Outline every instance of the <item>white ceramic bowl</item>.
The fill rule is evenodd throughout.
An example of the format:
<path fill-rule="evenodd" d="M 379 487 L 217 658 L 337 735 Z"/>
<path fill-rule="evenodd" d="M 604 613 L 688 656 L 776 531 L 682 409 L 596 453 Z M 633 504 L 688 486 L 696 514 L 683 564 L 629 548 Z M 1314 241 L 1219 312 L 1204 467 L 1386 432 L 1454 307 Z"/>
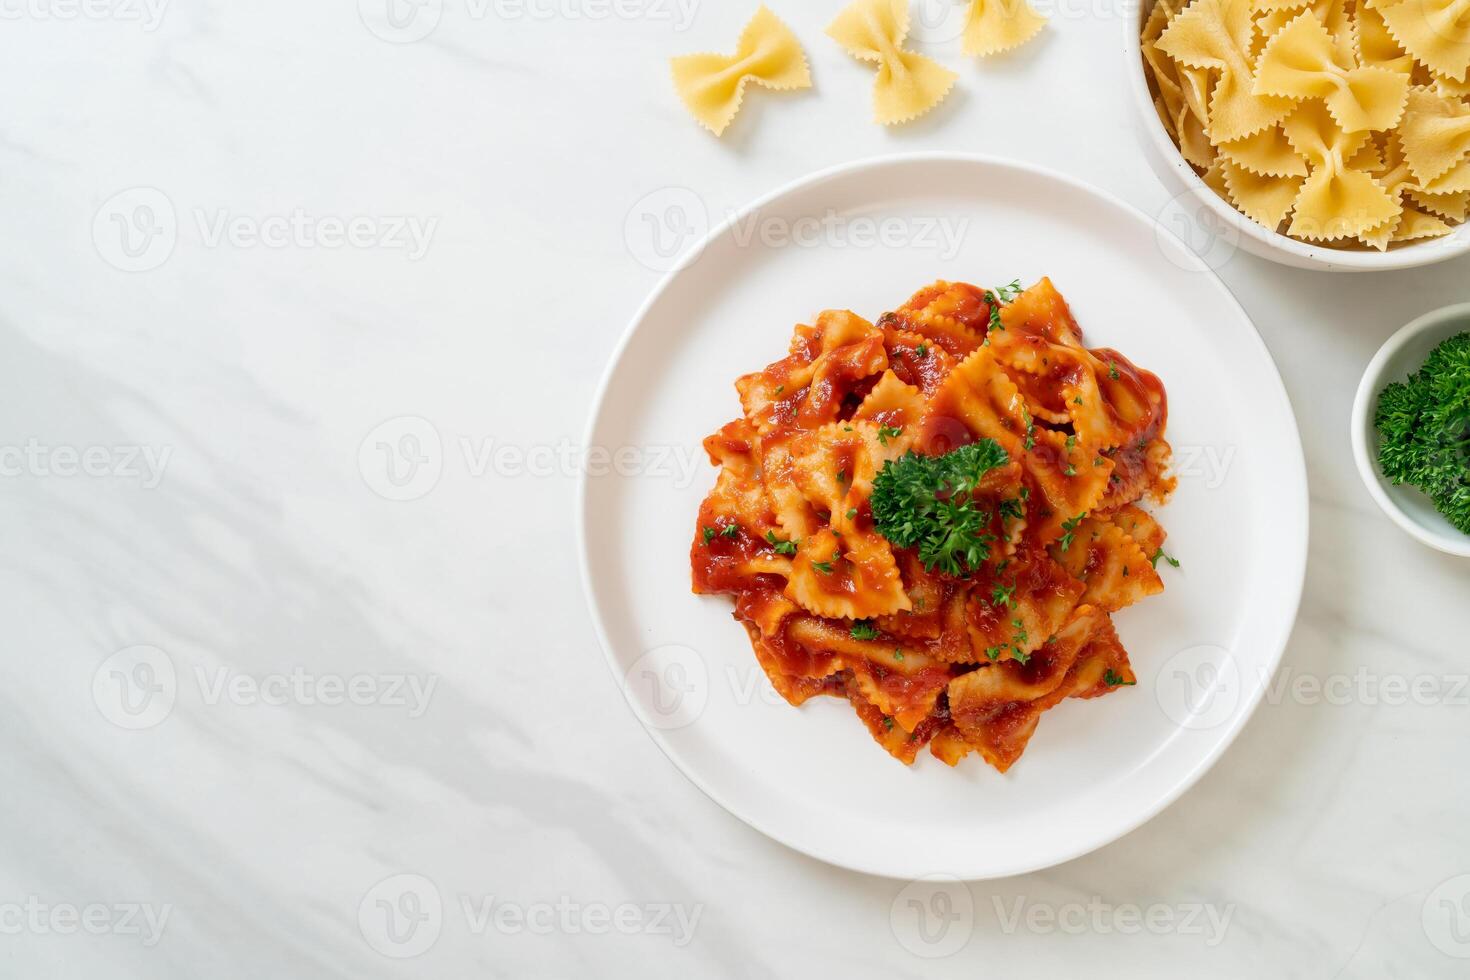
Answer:
<path fill-rule="evenodd" d="M 1358 469 L 1370 493 L 1384 512 L 1406 532 L 1428 546 L 1452 555 L 1470 557 L 1470 536 L 1459 531 L 1437 512 L 1429 498 L 1414 487 L 1406 484 L 1396 486 L 1382 474 L 1378 465 L 1379 437 L 1374 422 L 1379 395 L 1387 384 L 1403 380 L 1420 369 L 1430 352 L 1445 339 L 1470 329 L 1470 303 L 1441 308 L 1406 325 L 1388 340 L 1369 364 L 1356 395 L 1352 417 L 1352 443 Z"/>
<path fill-rule="evenodd" d="M 1294 267 L 1326 271 L 1387 271 L 1435 264 L 1470 252 L 1470 224 L 1460 225 L 1452 235 L 1394 248 L 1386 252 L 1340 250 L 1300 242 L 1255 223 L 1210 189 L 1183 157 L 1159 119 L 1148 88 L 1141 51 L 1140 35 L 1145 11 L 1152 9 L 1152 0 L 1125 0 L 1124 15 L 1120 19 L 1130 94 L 1139 121 L 1135 129 L 1149 164 L 1167 188 L 1176 193 L 1168 220 L 1173 230 L 1215 267 L 1237 247 L 1269 260 Z"/>

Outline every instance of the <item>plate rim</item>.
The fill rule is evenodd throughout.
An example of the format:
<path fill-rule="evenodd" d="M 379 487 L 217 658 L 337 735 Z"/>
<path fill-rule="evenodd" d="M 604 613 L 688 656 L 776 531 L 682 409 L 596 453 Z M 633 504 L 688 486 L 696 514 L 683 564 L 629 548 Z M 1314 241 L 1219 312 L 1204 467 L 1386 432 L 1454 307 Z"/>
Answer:
<path fill-rule="evenodd" d="M 638 329 L 674 281 L 715 242 L 734 226 L 771 203 L 835 179 L 894 166 L 956 163 L 1013 170 L 1052 180 L 1092 196 L 1153 227 L 1155 234 L 1175 247 L 1191 268 L 1182 271 L 1206 275 L 1239 315 L 1276 383 L 1272 394 L 1282 402 L 1290 428 L 1281 434 L 1300 493 L 1293 493 L 1291 523 L 1301 527 L 1294 558 L 1287 571 L 1290 584 L 1289 616 L 1274 643 L 1267 676 L 1250 690 L 1247 701 L 1212 748 L 1147 807 L 1098 839 L 1085 841 L 1046 859 L 1020 862 L 1016 867 L 994 872 L 967 868 L 945 870 L 942 876 L 964 882 L 1012 878 L 1068 863 L 1120 840 L 1158 816 L 1194 787 L 1230 748 L 1254 716 L 1279 669 L 1298 622 L 1304 592 L 1310 540 L 1310 488 L 1299 422 L 1275 359 L 1255 323 L 1224 280 L 1184 242 L 1137 207 L 1108 190 L 1056 170 L 1012 158 L 956 151 L 917 151 L 870 156 L 813 171 L 786 182 L 737 209 L 693 244 L 669 271 L 665 273 L 631 317 L 610 354 L 594 392 L 582 445 L 591 446 L 615 375 Z M 677 771 L 715 804 L 750 828 L 789 849 L 835 867 L 890 880 L 908 881 L 923 877 L 926 871 L 898 871 L 875 860 L 863 861 L 795 841 L 756 820 L 680 762 L 661 731 L 644 723 L 622 689 L 617 661 L 609 638 L 593 576 L 588 540 L 590 475 L 584 467 L 579 475 L 575 499 L 575 533 L 582 590 L 605 663 L 629 713 Z"/>

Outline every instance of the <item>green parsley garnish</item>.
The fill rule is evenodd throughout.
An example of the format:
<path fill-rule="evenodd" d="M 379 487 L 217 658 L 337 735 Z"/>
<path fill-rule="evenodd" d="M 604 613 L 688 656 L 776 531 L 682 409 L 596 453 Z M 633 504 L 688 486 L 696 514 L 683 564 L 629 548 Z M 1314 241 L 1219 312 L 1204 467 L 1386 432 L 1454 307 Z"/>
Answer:
<path fill-rule="evenodd" d="M 1014 607 L 1016 603 L 1014 596 L 1016 585 L 1005 586 L 997 583 L 992 590 L 990 601 L 993 606 L 1000 607 Z"/>
<path fill-rule="evenodd" d="M 920 344 L 915 349 L 915 355 L 920 358 L 926 357 L 928 353 L 928 347 L 924 344 Z"/>
<path fill-rule="evenodd" d="M 846 512 L 845 517 L 846 520 L 851 521 L 855 519 L 858 514 L 857 508 L 851 508 Z"/>
<path fill-rule="evenodd" d="M 1074 533 L 1087 514 L 1083 513 L 1069 521 L 1063 522 L 1062 529 L 1064 533 L 1059 540 L 1060 546 L 1062 551 L 1067 551 L 1070 547 L 1073 541 Z"/>
<path fill-rule="evenodd" d="M 1127 681 L 1119 674 L 1110 668 L 1105 671 L 1104 680 L 1105 684 L 1110 687 L 1125 686 L 1132 686 L 1136 684 L 1136 681 Z"/>
<path fill-rule="evenodd" d="M 716 528 L 707 526 L 702 529 L 703 539 L 703 544 L 708 546 L 718 532 Z"/>
<path fill-rule="evenodd" d="M 904 660 L 904 655 L 901 649 L 895 649 L 893 656 L 895 660 L 900 662 Z"/>
<path fill-rule="evenodd" d="M 999 512 L 1003 518 L 1007 518 L 1015 520 L 1021 520 L 1024 516 L 1024 508 L 1020 499 L 1008 499 L 1002 501 L 999 506 Z"/>
<path fill-rule="evenodd" d="M 883 719 L 885 730 L 890 731 L 894 728 L 894 721 L 892 717 L 886 716 Z"/>
<path fill-rule="evenodd" d="M 828 561 L 826 562 L 813 562 L 812 565 L 816 570 L 823 574 L 831 574 L 833 571 L 833 561 Z"/>
<path fill-rule="evenodd" d="M 1177 559 L 1165 553 L 1162 547 L 1149 559 L 1156 569 L 1161 558 L 1168 562 L 1172 567 L 1177 568 L 1181 567 L 1181 562 Z"/>
<path fill-rule="evenodd" d="M 1109 375 L 1111 380 L 1118 380 L 1120 376 L 1115 363 L 1110 360 L 1109 363 Z"/>
<path fill-rule="evenodd" d="M 722 537 L 729 538 L 734 538 L 738 536 L 740 528 L 738 524 L 731 524 L 725 528 L 720 532 Z"/>
<path fill-rule="evenodd" d="M 1397 484 L 1410 483 L 1425 493 L 1444 517 L 1459 530 L 1470 535 L 1470 331 L 1446 339 L 1431 352 L 1420 370 L 1405 381 L 1388 385 L 1380 395 L 1374 420 L 1380 437 L 1379 463 L 1384 475 Z"/>
<path fill-rule="evenodd" d="M 868 620 L 856 620 L 850 628 L 850 634 L 854 639 L 863 640 L 872 640 L 877 638 L 879 632 Z"/>
<path fill-rule="evenodd" d="M 903 429 L 901 427 L 885 426 L 878 428 L 878 438 L 881 445 L 888 446 L 888 438 L 895 438 L 902 434 Z"/>
<path fill-rule="evenodd" d="M 797 546 L 794 542 L 777 538 L 773 531 L 768 531 L 766 535 L 766 541 L 773 547 L 777 554 L 788 556 L 794 556 L 797 552 Z"/>
<path fill-rule="evenodd" d="M 900 459 L 887 461 L 874 479 L 871 506 L 877 530 L 898 547 L 916 547 L 921 561 L 931 571 L 937 568 L 952 576 L 964 576 L 989 559 L 991 543 L 996 539 L 987 530 L 991 517 L 972 493 L 986 473 L 1010 462 L 1007 452 L 993 440 L 985 439 L 940 456 L 925 456 L 909 451 Z"/>

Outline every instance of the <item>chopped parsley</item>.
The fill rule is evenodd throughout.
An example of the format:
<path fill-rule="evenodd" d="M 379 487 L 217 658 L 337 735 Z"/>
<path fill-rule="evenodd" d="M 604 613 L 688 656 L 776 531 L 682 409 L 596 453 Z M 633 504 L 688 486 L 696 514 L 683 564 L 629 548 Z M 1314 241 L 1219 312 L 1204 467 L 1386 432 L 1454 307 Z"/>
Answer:
<path fill-rule="evenodd" d="M 709 545 L 718 532 L 716 528 L 707 526 L 702 529 L 703 545 Z"/>
<path fill-rule="evenodd" d="M 1064 521 L 1062 525 L 1063 534 L 1059 540 L 1059 543 L 1062 551 L 1067 551 L 1072 544 L 1075 532 L 1087 514 L 1083 513 L 1078 515 L 1069 521 Z"/>
<path fill-rule="evenodd" d="M 968 575 L 988 559 L 995 535 L 988 533 L 991 515 L 974 496 L 974 490 L 986 473 L 1010 462 L 1007 452 L 993 440 L 985 439 L 940 456 L 925 456 L 909 451 L 899 459 L 887 461 L 874 480 L 871 501 L 873 517 L 878 531 L 896 546 L 917 548 L 920 559 L 928 570 L 938 569 L 953 576 Z"/>
<path fill-rule="evenodd" d="M 768 531 L 765 539 L 773 548 L 777 554 L 788 556 L 794 556 L 797 552 L 797 546 L 794 542 L 777 538 L 773 531 Z"/>
<path fill-rule="evenodd" d="M 817 571 L 823 574 L 832 574 L 833 570 L 833 561 L 828 561 L 826 562 L 813 562 L 812 565 Z"/>
<path fill-rule="evenodd" d="M 1113 380 L 1118 380 L 1120 376 L 1115 363 L 1111 360 L 1108 362 L 1109 366 L 1109 377 Z"/>
<path fill-rule="evenodd" d="M 1014 595 L 1017 586 L 1013 583 L 1010 587 L 997 583 L 992 590 L 990 601 L 993 606 L 1014 608 L 1016 602 Z"/>
<path fill-rule="evenodd" d="M 927 356 L 928 352 L 928 347 L 924 344 L 920 344 L 915 349 L 915 356 L 919 358 L 923 358 Z"/>
<path fill-rule="evenodd" d="M 895 660 L 900 662 L 904 660 L 904 655 L 902 649 L 895 649 L 893 656 Z"/>
<path fill-rule="evenodd" d="M 738 524 L 731 524 L 725 528 L 720 532 L 722 537 L 729 538 L 734 538 L 738 536 L 740 529 Z"/>
<path fill-rule="evenodd" d="M 850 634 L 854 639 L 863 640 L 872 640 L 877 638 L 879 631 L 867 620 L 856 620 L 850 628 Z"/>
<path fill-rule="evenodd" d="M 878 428 L 878 439 L 881 445 L 888 446 L 888 439 L 897 437 L 902 434 L 903 429 L 901 427 L 885 426 Z"/>
<path fill-rule="evenodd" d="M 1137 681 L 1126 681 L 1122 676 L 1109 668 L 1105 671 L 1104 682 L 1108 687 L 1131 686 L 1135 685 Z"/>
<path fill-rule="evenodd" d="M 845 517 L 846 520 L 851 521 L 857 517 L 858 513 L 857 508 L 851 508 L 846 512 Z"/>

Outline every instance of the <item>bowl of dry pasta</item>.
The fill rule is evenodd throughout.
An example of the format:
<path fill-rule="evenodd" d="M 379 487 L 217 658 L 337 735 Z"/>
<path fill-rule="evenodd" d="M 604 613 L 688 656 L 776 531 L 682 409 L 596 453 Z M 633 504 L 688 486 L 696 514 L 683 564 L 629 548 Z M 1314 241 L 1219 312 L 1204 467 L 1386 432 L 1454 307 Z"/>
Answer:
<path fill-rule="evenodd" d="M 1453 0 L 1142 0 L 1124 20 L 1132 97 L 1140 117 L 1140 138 L 1155 170 L 1178 194 L 1182 214 L 1216 258 L 1228 256 L 1236 245 L 1268 260 L 1303 268 L 1333 271 L 1384 271 L 1432 264 L 1470 252 L 1470 19 Z"/>

